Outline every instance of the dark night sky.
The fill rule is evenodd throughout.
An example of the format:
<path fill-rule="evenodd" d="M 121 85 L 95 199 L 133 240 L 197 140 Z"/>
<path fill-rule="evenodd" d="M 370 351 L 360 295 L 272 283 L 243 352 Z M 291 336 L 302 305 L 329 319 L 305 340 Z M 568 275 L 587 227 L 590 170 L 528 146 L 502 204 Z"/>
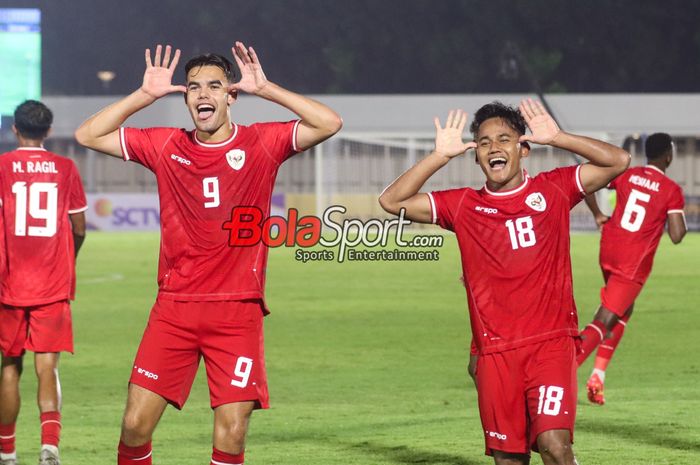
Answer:
<path fill-rule="evenodd" d="M 114 70 L 117 76 L 107 92 L 125 94 L 139 86 L 143 67 L 143 49 L 167 41 L 182 49 L 185 57 L 208 51 L 228 54 L 233 40 L 242 40 L 255 46 L 269 79 L 305 93 L 460 93 L 533 91 L 533 85 L 524 67 L 508 68 L 512 56 L 519 53 L 545 92 L 700 92 L 700 1 L 576 1 L 362 0 L 341 2 L 330 0 L 252 0 L 162 1 L 48 0 L 0 0 L 0 7 L 38 7 L 42 9 L 44 94 L 99 94 L 105 92 L 95 74 L 100 69 Z"/>

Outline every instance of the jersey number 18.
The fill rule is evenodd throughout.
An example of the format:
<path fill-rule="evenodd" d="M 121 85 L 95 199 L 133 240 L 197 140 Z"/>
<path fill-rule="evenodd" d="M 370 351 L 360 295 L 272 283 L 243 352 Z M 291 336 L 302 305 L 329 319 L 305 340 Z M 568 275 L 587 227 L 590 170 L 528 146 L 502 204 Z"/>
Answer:
<path fill-rule="evenodd" d="M 530 216 L 518 218 L 514 221 L 512 219 L 508 220 L 505 224 L 508 231 L 511 244 L 513 250 L 517 250 L 519 248 L 523 248 L 530 247 L 536 244 L 536 239 L 533 222 Z"/>

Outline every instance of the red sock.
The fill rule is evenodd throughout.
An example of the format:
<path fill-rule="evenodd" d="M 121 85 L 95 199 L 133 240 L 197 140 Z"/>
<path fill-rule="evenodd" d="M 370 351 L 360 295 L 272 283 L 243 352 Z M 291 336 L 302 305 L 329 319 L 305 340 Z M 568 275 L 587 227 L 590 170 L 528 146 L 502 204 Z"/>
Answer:
<path fill-rule="evenodd" d="M 580 366 L 600 343 L 604 339 L 606 331 L 605 325 L 601 322 L 597 320 L 594 320 L 589 324 L 579 333 L 582 338 L 581 348 L 577 357 L 577 364 Z"/>
<path fill-rule="evenodd" d="M 599 346 L 596 357 L 594 368 L 605 371 L 624 333 L 628 317 L 619 320 L 613 329 L 611 337 L 603 341 Z"/>
<path fill-rule="evenodd" d="M 57 410 L 52 412 L 44 412 L 40 414 L 41 430 L 41 445 L 50 445 L 58 447 L 60 438 L 61 422 L 61 414 Z"/>
<path fill-rule="evenodd" d="M 210 465 L 243 465 L 244 461 L 244 452 L 239 453 L 241 454 L 234 455 L 223 452 L 215 448 L 213 448 L 211 463 Z"/>
<path fill-rule="evenodd" d="M 132 447 L 126 445 L 120 441 L 118 448 L 118 465 L 152 465 L 152 453 L 151 440 L 145 444 L 140 446 Z"/>
<path fill-rule="evenodd" d="M 15 425 L 14 423 L 0 426 L 0 452 L 8 454 L 15 452 Z"/>

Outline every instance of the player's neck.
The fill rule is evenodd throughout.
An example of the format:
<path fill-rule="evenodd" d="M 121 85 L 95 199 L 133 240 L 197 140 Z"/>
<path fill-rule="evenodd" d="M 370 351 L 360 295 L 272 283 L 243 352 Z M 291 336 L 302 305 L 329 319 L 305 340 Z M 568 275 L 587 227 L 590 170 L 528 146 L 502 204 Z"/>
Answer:
<path fill-rule="evenodd" d="M 647 165 L 652 166 L 658 169 L 664 173 L 668 167 L 669 166 L 664 163 L 648 162 Z"/>
<path fill-rule="evenodd" d="M 517 188 L 522 185 L 525 179 L 525 175 L 523 170 L 519 169 L 516 175 L 511 178 L 503 183 L 495 183 L 487 179 L 486 186 L 490 192 L 504 192 L 512 190 Z"/>
<path fill-rule="evenodd" d="M 214 144 L 218 143 L 223 142 L 230 138 L 232 134 L 234 129 L 233 124 L 228 120 L 227 122 L 220 126 L 216 131 L 212 132 L 208 132 L 204 131 L 196 130 L 196 136 L 199 141 L 208 144 Z"/>
<path fill-rule="evenodd" d="M 18 148 L 43 148 L 43 144 L 44 140 L 42 139 L 29 139 L 19 136 L 17 137 L 18 143 Z"/>

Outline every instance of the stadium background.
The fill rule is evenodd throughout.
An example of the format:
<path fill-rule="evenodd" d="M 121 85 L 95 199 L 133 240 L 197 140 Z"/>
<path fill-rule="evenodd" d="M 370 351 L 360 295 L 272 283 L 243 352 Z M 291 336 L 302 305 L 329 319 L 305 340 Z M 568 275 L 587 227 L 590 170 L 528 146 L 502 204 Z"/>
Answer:
<path fill-rule="evenodd" d="M 470 112 L 493 99 L 515 104 L 524 96 L 544 96 L 563 128 L 623 145 L 634 155 L 633 164 L 643 164 L 643 136 L 656 131 L 671 132 L 677 143 L 677 157 L 668 174 L 685 188 L 689 227 L 700 229 L 700 39 L 698 2 L 589 2 L 361 1 L 344 4 L 316 1 L 213 1 L 203 5 L 176 2 L 0 1 L 0 7 L 37 7 L 42 9 L 41 78 L 44 99 L 57 116 L 48 148 L 77 160 L 90 199 L 89 219 L 96 229 L 133 231 L 91 233 L 79 258 L 79 296 L 74 307 L 78 355 L 64 360 L 62 370 L 65 398 L 64 457 L 77 464 L 112 461 L 128 370 L 153 297 L 158 240 L 157 225 L 156 187 L 152 175 L 143 168 L 82 149 L 71 136 L 82 119 L 140 85 L 143 49 L 160 41 L 181 47 L 185 57 L 208 50 L 226 53 L 230 42 L 240 38 L 256 47 L 269 78 L 326 102 L 343 116 L 346 125 L 339 136 L 284 163 L 276 187 L 276 214 L 290 207 L 317 214 L 330 204 L 346 204 L 350 217 L 384 217 L 375 200 L 382 188 L 432 147 L 432 118 L 458 107 Z M 427 463 L 471 465 L 491 462 L 482 456 L 475 395 L 464 372 L 468 342 L 467 320 L 454 241 L 448 239 L 438 264 L 297 264 L 289 249 L 272 250 L 268 292 L 273 314 L 268 320 L 268 354 L 274 411 L 255 416 L 249 446 L 251 464 L 394 464 Z M 602 410 L 581 404 L 576 448 L 582 464 L 615 463 L 691 464 L 700 462 L 700 397 L 697 362 L 700 239 L 695 232 L 676 248 L 664 237 L 655 268 L 620 352 L 611 366 L 609 402 Z M 199 463 L 207 454 L 210 418 L 201 377 L 185 413 L 169 412 L 156 437 L 156 457 L 167 463 Z M 574 234 L 572 245 L 577 301 L 583 321 L 594 311 L 601 279 L 596 265 L 597 234 Z M 135 126 L 170 125 L 192 127 L 181 97 L 168 97 L 129 120 Z M 428 189 L 481 185 L 483 177 L 469 156 L 460 158 L 429 181 Z M 244 95 L 232 109 L 233 120 L 242 123 L 293 118 L 287 111 Z M 31 376 L 24 376 L 24 406 L 18 434 L 20 454 L 37 444 Z M 525 166 L 532 173 L 572 163 L 571 155 L 537 147 Z M 591 215 L 580 205 L 573 213 L 573 228 L 592 231 Z M 6 124 L 0 138 L 0 153 L 15 147 Z"/>

